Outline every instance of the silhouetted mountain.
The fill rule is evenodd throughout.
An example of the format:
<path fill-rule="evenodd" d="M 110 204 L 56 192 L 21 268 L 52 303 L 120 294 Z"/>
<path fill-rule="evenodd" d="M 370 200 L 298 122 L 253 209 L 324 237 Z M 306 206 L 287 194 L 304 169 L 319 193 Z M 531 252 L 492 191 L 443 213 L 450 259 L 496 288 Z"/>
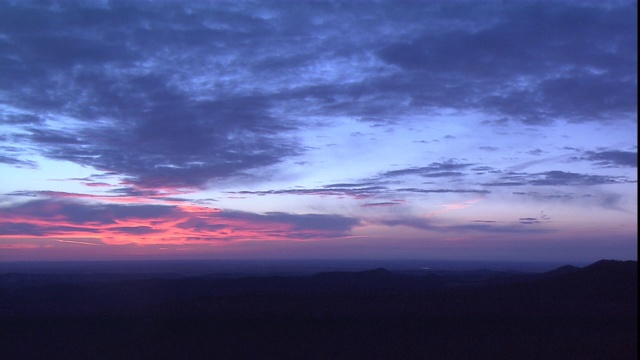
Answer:
<path fill-rule="evenodd" d="M 571 265 L 567 265 L 560 267 L 550 271 L 544 273 L 543 276 L 546 277 L 552 276 L 563 275 L 575 272 L 580 270 L 582 268 Z"/>
<path fill-rule="evenodd" d="M 600 260 L 583 268 L 585 271 L 605 273 L 623 277 L 628 276 L 635 273 L 637 276 L 637 261 L 604 260 Z"/>
<path fill-rule="evenodd" d="M 637 262 L 603 260 L 582 268 L 564 266 L 540 275 L 487 270 L 451 272 L 426 272 L 419 276 L 391 272 L 382 268 L 368 271 L 320 273 L 312 276 L 261 276 L 225 278 L 207 276 L 182 278 L 160 277 L 150 274 L 149 278 L 85 275 L 56 277 L 45 274 L 0 274 L 0 353 L 3 359 L 54 358 L 146 358 L 161 359 L 196 358 L 279 359 L 295 358 L 340 359 L 425 359 L 514 359 L 633 359 L 637 358 Z"/>
<path fill-rule="evenodd" d="M 564 267 L 536 276 L 531 276 L 520 281 L 510 283 L 492 284 L 475 289 L 465 289 L 453 294 L 446 294 L 452 298 L 467 297 L 469 305 L 462 311 L 472 314 L 488 314 L 516 316 L 523 313 L 539 316 L 624 316 L 637 317 L 637 261 L 606 263 L 600 262 L 581 268 Z"/>

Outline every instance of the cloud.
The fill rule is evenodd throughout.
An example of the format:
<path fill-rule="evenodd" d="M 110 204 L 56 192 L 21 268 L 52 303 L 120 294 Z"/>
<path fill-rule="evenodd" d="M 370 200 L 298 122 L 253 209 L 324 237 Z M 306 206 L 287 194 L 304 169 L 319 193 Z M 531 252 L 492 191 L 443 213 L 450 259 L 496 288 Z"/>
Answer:
<path fill-rule="evenodd" d="M 289 189 L 256 191 L 246 190 L 231 192 L 226 192 L 227 194 L 248 195 L 257 195 L 261 196 L 270 195 L 301 195 L 324 196 L 349 197 L 357 199 L 363 199 L 373 197 L 379 194 L 387 192 L 388 188 L 384 186 L 371 186 L 357 187 L 357 184 L 332 184 L 321 188 L 303 189 Z M 352 185 L 356 185 L 353 187 L 349 187 Z"/>
<path fill-rule="evenodd" d="M 2 121 L 22 129 L 7 138 L 7 142 L 34 149 L 40 155 L 118 174 L 141 187 L 206 187 L 216 180 L 241 175 L 289 160 L 307 151 L 295 135 L 317 125 L 306 119 L 339 115 L 379 124 L 402 123 L 402 116 L 446 108 L 475 111 L 541 126 L 562 118 L 577 122 L 633 118 L 636 109 L 637 13 L 635 2 L 597 3 L 544 3 L 524 1 L 507 4 L 479 3 L 408 3 L 399 8 L 392 2 L 361 3 L 360 2 L 302 3 L 284 6 L 277 2 L 228 4 L 224 3 L 64 2 L 55 4 L 14 2 L 0 3 L 0 45 L 6 55 L 1 60 L 0 90 L 10 108 L 2 108 Z M 438 171 L 424 167 L 387 172 L 386 177 L 413 173 L 425 177 L 459 176 L 455 169 L 444 167 Z M 28 162 L 19 162 L 20 154 L 0 154 L 3 163 L 30 167 Z"/>
<path fill-rule="evenodd" d="M 487 151 L 494 152 L 500 150 L 500 148 L 499 147 L 491 146 L 480 146 L 479 149 Z"/>
<path fill-rule="evenodd" d="M 294 226 L 294 230 L 329 230 L 333 232 L 347 232 L 360 223 L 358 219 L 337 215 L 311 214 L 296 215 L 280 212 L 269 212 L 262 216 L 269 221 L 283 222 L 295 225 Z"/>
<path fill-rule="evenodd" d="M 595 161 L 596 165 L 607 167 L 632 167 L 637 168 L 638 162 L 637 156 L 637 152 L 622 151 L 610 150 L 605 151 L 595 152 L 592 151 L 586 152 L 586 159 L 588 160 Z"/>
<path fill-rule="evenodd" d="M 272 212 L 263 214 L 215 209 L 197 206 L 98 204 L 62 199 L 40 199 L 17 204 L 8 205 L 0 208 L 0 236 L 8 237 L 34 237 L 97 238 L 108 244 L 137 244 L 141 245 L 162 244 L 181 244 L 193 242 L 238 241 L 255 240 L 312 239 L 335 238 L 349 235 L 353 228 L 361 224 L 358 219 L 339 215 L 317 214 L 293 214 L 281 212 Z"/>
<path fill-rule="evenodd" d="M 535 174 L 536 178 L 528 181 L 533 185 L 557 186 L 580 185 L 596 185 L 609 184 L 623 182 L 622 177 L 616 177 L 597 175 L 590 175 L 554 170 L 556 171 L 549 171 L 537 174 Z"/>
<path fill-rule="evenodd" d="M 33 223 L 19 222 L 2 222 L 0 225 L 0 236 L 20 237 L 27 236 L 35 237 L 48 236 L 48 237 L 55 236 L 62 236 L 66 234 L 83 234 L 83 236 L 94 236 L 101 232 L 97 229 L 89 227 L 56 225 L 53 224 L 49 225 L 42 225 Z"/>
<path fill-rule="evenodd" d="M 627 213 L 632 213 L 621 206 L 624 196 L 618 193 L 611 192 L 600 189 L 594 189 L 589 193 L 583 194 L 555 192 L 553 193 L 542 193 L 533 191 L 529 192 L 513 192 L 512 194 L 519 196 L 527 196 L 537 200 L 550 201 L 559 201 L 563 202 L 576 201 L 581 201 L 581 204 L 585 204 L 595 205 L 603 208 L 609 210 L 619 211 Z M 543 213 L 539 217 L 544 220 L 549 220 L 548 216 Z"/>
<path fill-rule="evenodd" d="M 425 173 L 421 174 L 421 176 L 426 177 L 453 177 L 464 176 L 465 174 L 460 172 L 446 171 L 445 172 L 429 173 Z"/>
<path fill-rule="evenodd" d="M 400 219 L 395 219 L 379 220 L 379 223 L 388 226 L 404 226 L 416 229 L 430 231 L 446 233 L 456 232 L 459 233 L 471 232 L 490 233 L 511 233 L 515 234 L 528 233 L 544 233 L 554 231 L 550 229 L 523 227 L 522 225 L 528 225 L 532 224 L 537 220 L 534 218 L 526 218 L 520 219 L 519 224 L 513 225 L 506 225 L 498 223 L 494 221 L 478 220 L 474 221 L 470 224 L 465 224 L 445 225 L 438 223 L 431 219 L 416 217 L 408 217 Z"/>
<path fill-rule="evenodd" d="M 620 207 L 620 203 L 622 199 L 622 195 L 615 193 L 606 192 L 602 192 L 596 195 L 596 199 L 599 201 L 599 205 L 607 209 L 616 210 L 618 211 L 629 212 Z"/>
<path fill-rule="evenodd" d="M 421 230 L 433 230 L 437 229 L 437 225 L 436 227 L 431 220 L 424 218 L 415 218 L 409 217 L 407 218 L 389 219 L 385 220 L 381 220 L 380 223 L 384 225 L 393 227 L 398 226 L 404 226 Z"/>
<path fill-rule="evenodd" d="M 177 3 L 149 6 L 138 4 L 90 4 L 62 3 L 55 6 L 2 3 L 3 42 L 10 59 L 5 57 L 7 76 L 0 83 L 0 90 L 15 89 L 7 100 L 14 106 L 31 113 L 25 116 L 40 119 L 38 113 L 49 113 L 42 121 L 46 126 L 31 127 L 32 122 L 23 121 L 25 134 L 11 136 L 11 142 L 37 148 L 45 157 L 69 161 L 126 176 L 139 186 L 203 187 L 211 180 L 235 175 L 243 171 L 275 164 L 302 151 L 295 141 L 282 135 L 295 128 L 290 121 L 270 116 L 271 102 L 264 96 L 245 93 L 233 94 L 211 88 L 204 94 L 190 81 L 201 74 L 188 69 L 199 68 L 209 43 L 233 44 L 240 37 L 251 40 L 266 29 L 259 18 L 244 17 L 219 9 L 218 15 L 210 20 L 198 15 L 199 21 L 185 14 L 186 8 Z M 229 35 L 202 25 L 208 21 L 241 22 L 243 30 L 233 25 Z M 186 79 L 180 79 L 174 70 L 177 66 L 190 73 Z M 252 32 L 242 35 L 250 27 Z"/>
<path fill-rule="evenodd" d="M 395 200 L 393 201 L 379 202 L 362 204 L 361 206 L 364 207 L 386 207 L 398 205 L 399 205 L 405 202 L 400 200 L 399 200 Z"/>
<path fill-rule="evenodd" d="M 541 193 L 534 191 L 528 192 L 513 192 L 512 194 L 520 196 L 530 196 L 538 199 L 549 200 L 561 200 L 566 201 L 580 198 L 589 197 L 592 195 L 578 195 L 574 193 L 551 193 L 553 194 L 545 193 Z"/>
<path fill-rule="evenodd" d="M 60 199 L 65 198 L 73 200 L 78 200 L 83 199 L 103 202 L 108 203 L 133 204 L 152 204 L 156 205 L 161 204 L 166 205 L 189 204 L 193 202 L 189 199 L 172 196 L 185 192 L 177 191 L 171 188 L 149 190 L 149 189 L 120 188 L 116 189 L 108 189 L 104 194 L 94 194 L 54 191 L 34 191 L 20 190 L 4 194 L 8 196 L 40 198 L 44 201 L 51 199 Z M 86 186 L 102 188 L 103 187 L 109 188 L 113 185 L 102 183 L 82 183 Z M 195 203 L 203 203 L 215 202 L 215 199 L 198 199 Z"/>
<path fill-rule="evenodd" d="M 486 172 L 491 173 L 499 173 L 502 171 L 489 166 L 478 166 L 470 169 L 477 172 L 480 174 L 482 174 Z"/>
<path fill-rule="evenodd" d="M 536 218 L 529 217 L 525 218 L 519 218 L 518 221 L 521 224 L 529 225 L 534 224 L 539 224 L 540 222 L 541 221 Z"/>
<path fill-rule="evenodd" d="M 460 176 L 464 174 L 455 170 L 459 170 L 466 169 L 474 164 L 458 163 L 453 159 L 439 163 L 431 163 L 430 165 L 423 167 L 415 167 L 398 170 L 387 171 L 381 174 L 382 177 L 392 177 L 410 175 L 416 175 L 424 177 L 441 177 Z"/>
<path fill-rule="evenodd" d="M 527 152 L 528 154 L 538 156 L 543 154 L 547 152 L 546 151 L 539 149 L 535 149 Z"/>
<path fill-rule="evenodd" d="M 10 156 L 0 154 L 0 163 L 9 165 L 21 168 L 29 168 L 33 169 L 37 168 L 37 163 L 27 160 L 22 160 L 18 158 Z"/>
<path fill-rule="evenodd" d="M 132 218 L 141 219 L 152 219 L 169 216 L 173 213 L 175 208 L 170 206 L 152 205 L 131 205 L 109 204 L 88 204 L 72 201 L 42 199 L 44 200 L 35 200 L 0 209 L 0 217 L 6 220 L 22 218 L 36 220 L 76 224 L 89 224 L 100 225 L 117 224 L 119 219 L 128 219 Z"/>
<path fill-rule="evenodd" d="M 501 177 L 496 181 L 482 184 L 485 186 L 521 186 L 525 185 L 544 186 L 587 186 L 624 183 L 634 182 L 623 176 L 594 175 L 569 172 L 555 170 L 531 174 L 510 172 Z"/>
<path fill-rule="evenodd" d="M 392 193 L 404 192 L 415 193 L 434 194 L 455 193 L 488 194 L 492 192 L 485 189 L 441 189 L 403 188 L 391 189 L 386 186 L 366 186 L 358 187 L 359 184 L 343 183 L 345 184 L 333 184 L 327 185 L 321 188 L 303 189 L 294 189 L 272 190 L 254 191 L 246 190 L 231 192 L 226 192 L 227 194 L 244 195 L 256 195 L 260 196 L 273 195 L 295 195 L 318 196 L 324 196 L 347 197 L 360 200 L 390 195 Z M 397 205 L 399 202 L 384 202 L 363 204 L 364 207 Z M 374 183 L 363 183 L 359 185 L 369 185 Z"/>
<path fill-rule="evenodd" d="M 401 188 L 396 191 L 403 192 L 426 193 L 469 193 L 484 194 L 488 194 L 492 192 L 488 190 L 464 189 L 430 189 L 408 188 Z"/>
<path fill-rule="evenodd" d="M 543 233 L 547 233 L 557 231 L 553 229 L 524 227 L 521 225 L 529 225 L 529 224 L 520 222 L 519 224 L 513 225 L 496 225 L 488 223 L 477 223 L 464 225 L 452 226 L 446 229 L 449 231 L 458 231 L 462 232 L 469 231 L 485 233 L 493 233 L 508 234 L 510 233 L 514 235 L 522 234 Z"/>
<path fill-rule="evenodd" d="M 161 231 L 150 226 L 125 226 L 121 227 L 110 227 L 109 230 L 116 233 L 121 233 L 125 234 L 138 235 L 157 233 Z"/>
<path fill-rule="evenodd" d="M 383 47 L 378 54 L 381 59 L 400 68 L 396 83 L 404 82 L 403 88 L 417 106 L 445 106 L 453 108 L 470 108 L 482 110 L 530 124 L 545 125 L 557 119 L 568 119 L 578 122 L 598 120 L 604 118 L 615 119 L 616 115 L 632 116 L 637 110 L 636 98 L 637 86 L 634 75 L 637 59 L 636 5 L 631 1 L 612 4 L 580 3 L 560 3 L 550 4 L 527 1 L 507 4 L 481 3 L 456 3 L 436 7 L 435 13 L 446 14 L 447 20 L 458 21 L 458 25 L 426 30 L 412 38 Z M 419 83 L 430 83 L 430 87 L 418 93 Z"/>

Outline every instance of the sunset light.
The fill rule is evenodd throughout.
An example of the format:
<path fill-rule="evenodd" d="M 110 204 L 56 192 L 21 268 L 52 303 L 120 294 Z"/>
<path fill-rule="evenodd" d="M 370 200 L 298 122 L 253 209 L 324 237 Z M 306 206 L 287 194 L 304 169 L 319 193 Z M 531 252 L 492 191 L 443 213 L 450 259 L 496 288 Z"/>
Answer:
<path fill-rule="evenodd" d="M 595 261 L 602 258 L 637 259 L 637 2 L 620 1 L 587 2 L 311 1 L 110 1 L 58 2 L 0 1 L 0 262 L 24 260 L 224 258 L 341 258 Z"/>

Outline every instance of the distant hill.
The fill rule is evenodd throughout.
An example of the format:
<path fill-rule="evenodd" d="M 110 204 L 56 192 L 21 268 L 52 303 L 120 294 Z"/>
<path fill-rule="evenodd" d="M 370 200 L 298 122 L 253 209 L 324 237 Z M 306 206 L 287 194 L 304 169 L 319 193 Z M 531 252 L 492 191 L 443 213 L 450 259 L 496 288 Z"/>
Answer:
<path fill-rule="evenodd" d="M 546 276 L 550 276 L 563 275 L 575 272 L 580 270 L 581 268 L 576 266 L 570 265 L 566 265 L 561 267 L 560 267 L 550 271 L 549 271 L 543 274 Z"/>
<path fill-rule="evenodd" d="M 499 271 L 426 272 L 419 276 L 392 272 L 382 268 L 353 272 L 329 272 L 297 277 L 259 276 L 237 278 L 142 276 L 92 274 L 88 275 L 0 274 L 0 353 L 3 359 L 54 358 L 74 359 L 85 358 L 133 358 L 172 359 L 182 358 L 293 359 L 301 358 L 334 359 L 517 359 L 637 359 L 637 261 L 602 260 L 582 268 L 566 266 L 541 274 L 514 273 Z"/>

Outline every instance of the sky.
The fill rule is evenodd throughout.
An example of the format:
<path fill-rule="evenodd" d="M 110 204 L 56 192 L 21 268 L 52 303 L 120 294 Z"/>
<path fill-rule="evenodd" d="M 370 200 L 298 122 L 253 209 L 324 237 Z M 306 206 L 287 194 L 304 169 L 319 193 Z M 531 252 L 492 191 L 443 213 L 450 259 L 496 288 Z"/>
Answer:
<path fill-rule="evenodd" d="M 592 261 L 603 259 L 637 260 L 637 1 L 235 1 L 0 1 L 0 261 L 37 260 L 188 259 L 437 259 L 533 261 Z"/>

